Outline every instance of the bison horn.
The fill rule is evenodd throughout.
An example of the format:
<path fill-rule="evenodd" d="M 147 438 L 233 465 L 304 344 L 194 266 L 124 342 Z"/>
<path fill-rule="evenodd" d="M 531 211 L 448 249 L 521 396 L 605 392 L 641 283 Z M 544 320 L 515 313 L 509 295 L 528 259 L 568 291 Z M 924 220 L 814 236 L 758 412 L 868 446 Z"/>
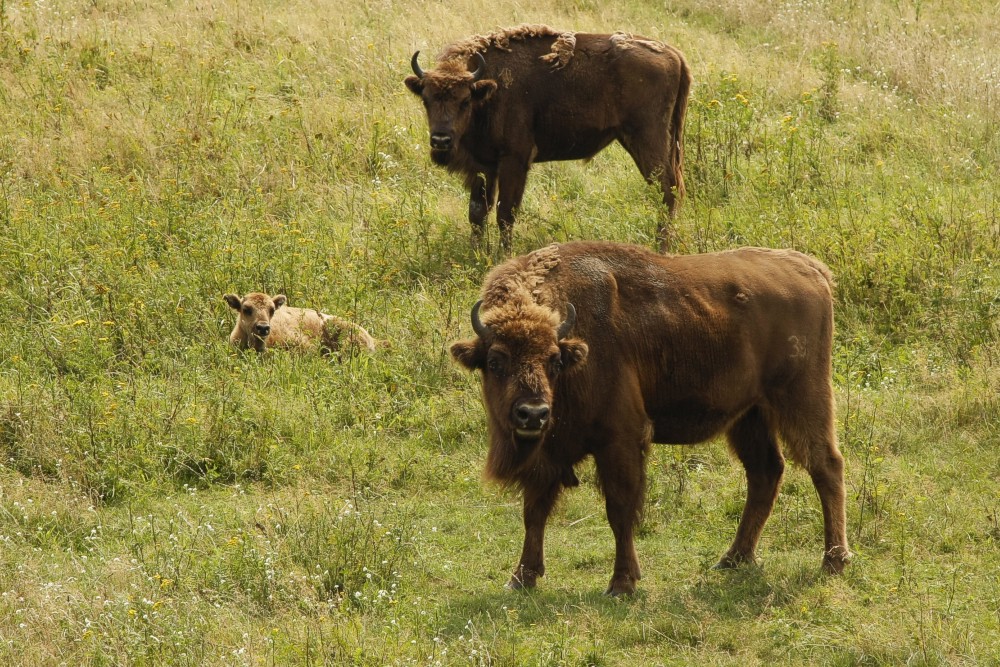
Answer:
<path fill-rule="evenodd" d="M 424 72 L 420 67 L 418 63 L 418 57 L 420 52 L 418 49 L 413 55 L 411 61 L 411 67 L 414 73 L 417 77 L 422 79 L 424 76 Z"/>
<path fill-rule="evenodd" d="M 576 319 L 576 309 L 572 303 L 567 303 L 567 314 L 566 318 L 559 326 L 557 333 L 557 340 L 561 340 L 567 336 L 574 326 Z"/>
<path fill-rule="evenodd" d="M 477 81 L 483 77 L 485 73 L 485 69 L 486 65 L 485 60 L 482 54 L 477 51 L 474 55 L 477 62 L 477 69 L 472 72 L 473 81 Z"/>
<path fill-rule="evenodd" d="M 484 324 L 479 317 L 479 311 L 482 304 L 482 300 L 478 300 L 474 305 L 471 312 L 471 318 L 472 326 L 475 332 L 480 338 L 487 338 L 491 333 L 490 327 Z"/>

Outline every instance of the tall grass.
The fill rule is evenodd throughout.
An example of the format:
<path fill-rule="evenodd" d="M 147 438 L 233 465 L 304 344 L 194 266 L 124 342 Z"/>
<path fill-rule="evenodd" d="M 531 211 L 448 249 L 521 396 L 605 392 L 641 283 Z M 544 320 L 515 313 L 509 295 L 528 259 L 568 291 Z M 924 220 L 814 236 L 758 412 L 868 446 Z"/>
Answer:
<path fill-rule="evenodd" d="M 223 3 L 62 0 L 0 4 L 0 302 L 8 327 L 0 342 L 0 662 L 7 664 L 297 664 L 984 664 L 1000 653 L 1000 591 L 996 579 L 1000 414 L 1000 227 L 997 194 L 996 16 L 972 3 L 832 2 L 510 3 Z M 799 248 L 826 261 L 837 276 L 835 363 L 839 436 L 847 461 L 850 532 L 857 559 L 841 579 L 819 575 L 822 517 L 808 476 L 791 468 L 761 546 L 762 564 L 725 574 L 707 571 L 727 545 L 742 508 L 746 483 L 722 446 L 654 449 L 638 549 L 646 576 L 632 601 L 603 598 L 613 545 L 589 465 L 578 471 L 584 484 L 561 503 L 548 533 L 548 573 L 534 594 L 503 590 L 521 540 L 519 498 L 480 481 L 485 428 L 477 380 L 451 366 L 446 345 L 464 335 L 483 274 L 500 258 L 470 250 L 461 182 L 429 163 L 423 110 L 401 84 L 413 50 L 433 54 L 453 38 L 525 21 L 581 30 L 624 30 L 666 40 L 684 50 L 695 74 L 685 139 L 688 197 L 675 224 L 682 253 L 752 245 Z M 585 164 L 542 164 L 533 169 L 513 242 L 518 253 L 558 239 L 603 238 L 653 245 L 660 199 L 615 146 Z M 339 362 L 290 354 L 240 355 L 226 345 L 232 316 L 221 295 L 262 289 L 358 321 L 390 347 Z"/>

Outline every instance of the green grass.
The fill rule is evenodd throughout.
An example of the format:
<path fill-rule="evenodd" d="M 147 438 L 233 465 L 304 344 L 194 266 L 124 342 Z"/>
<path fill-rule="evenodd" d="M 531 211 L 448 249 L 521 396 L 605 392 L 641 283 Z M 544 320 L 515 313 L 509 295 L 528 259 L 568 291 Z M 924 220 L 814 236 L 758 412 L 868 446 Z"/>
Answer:
<path fill-rule="evenodd" d="M 996 16 L 970 2 L 783 3 L 715 1 L 494 3 L 172 3 L 64 0 L 42 3 L 0 2 L 0 305 L 8 328 L 0 341 L 0 663 L 34 665 L 383 664 L 561 665 L 994 664 L 1000 654 L 1000 226 Z M 847 462 L 849 537 L 858 556 L 842 578 L 821 576 L 822 521 L 809 476 L 792 467 L 761 543 L 761 565 L 722 573 L 708 570 L 730 542 L 746 492 L 742 474 L 722 444 L 654 450 L 638 551 L 645 575 L 633 600 L 604 598 L 614 547 L 590 466 L 559 507 L 547 535 L 547 575 L 529 595 L 503 589 L 522 541 L 519 498 L 481 482 L 486 433 L 477 380 L 449 362 L 447 343 L 469 334 L 468 314 L 484 274 L 499 257 L 470 251 L 462 184 L 428 160 L 423 109 L 402 85 L 414 49 L 431 56 L 453 38 L 525 21 L 581 30 L 625 30 L 667 40 L 685 52 L 694 74 L 685 141 L 688 197 L 676 222 L 681 253 L 754 245 L 803 249 L 828 262 L 837 277 L 835 361 L 839 437 Z M 619 147 L 588 162 L 538 165 L 532 173 L 513 243 L 518 253 L 558 239 L 599 238 L 653 245 L 659 201 Z M 315 306 L 358 321 L 391 347 L 344 363 L 280 353 L 262 359 L 235 353 L 226 343 L 232 320 L 224 292 L 283 291 L 293 305 Z"/>

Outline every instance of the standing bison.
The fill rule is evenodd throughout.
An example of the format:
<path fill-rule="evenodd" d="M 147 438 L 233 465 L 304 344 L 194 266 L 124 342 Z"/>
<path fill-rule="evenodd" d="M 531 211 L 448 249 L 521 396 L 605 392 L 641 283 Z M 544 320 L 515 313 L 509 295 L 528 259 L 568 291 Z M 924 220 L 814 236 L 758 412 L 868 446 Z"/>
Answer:
<path fill-rule="evenodd" d="M 831 369 L 833 320 L 830 272 L 821 262 L 795 251 L 752 248 L 704 255 L 663 256 L 639 247 L 612 243 L 580 242 L 552 245 L 501 264 L 487 276 L 480 301 L 472 308 L 472 326 L 478 337 L 451 345 L 451 354 L 462 366 L 480 371 L 490 439 L 486 476 L 523 491 L 524 547 L 509 586 L 532 588 L 544 573 L 543 537 L 547 519 L 563 488 L 579 484 L 573 466 L 593 455 L 617 551 L 608 594 L 632 594 L 641 575 L 632 538 L 644 498 L 646 459 L 650 443 L 695 444 L 723 433 L 747 472 L 747 499 L 734 541 L 716 567 L 731 567 L 754 560 L 759 535 L 772 510 L 784 470 L 783 450 L 808 471 L 821 500 L 825 529 L 824 570 L 839 574 L 851 556 L 846 537 L 843 459 L 836 444 Z"/>
<path fill-rule="evenodd" d="M 546 26 L 524 25 L 483 36 L 474 36 L 446 47 L 433 70 L 423 71 L 418 64 L 419 50 L 410 61 L 414 74 L 405 79 L 406 86 L 423 100 L 429 123 L 432 161 L 464 176 L 470 195 L 469 210 L 473 246 L 480 246 L 487 215 L 497 200 L 497 217 L 502 248 L 509 252 L 515 213 L 521 203 L 528 171 L 534 162 L 590 158 L 616 139 L 629 152 L 645 179 L 662 187 L 663 199 L 672 216 L 684 191 L 682 172 L 682 133 L 691 76 L 681 52 L 663 43 L 622 33 L 600 34 L 560 32 Z M 665 223 L 659 231 L 661 247 L 665 247 L 668 230 Z"/>

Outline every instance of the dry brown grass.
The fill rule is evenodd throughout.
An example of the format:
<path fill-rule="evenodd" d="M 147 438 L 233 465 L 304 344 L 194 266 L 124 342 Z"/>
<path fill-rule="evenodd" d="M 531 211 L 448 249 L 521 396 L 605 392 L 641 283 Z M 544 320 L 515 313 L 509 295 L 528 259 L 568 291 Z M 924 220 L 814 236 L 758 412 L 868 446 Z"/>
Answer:
<path fill-rule="evenodd" d="M 709 0 L 705 3 L 682 0 L 675 5 L 698 15 L 715 15 L 722 24 L 735 31 L 753 31 L 771 47 L 808 53 L 822 47 L 824 43 L 835 43 L 852 73 L 879 86 L 923 102 L 959 107 L 966 113 L 986 114 L 994 119 L 1000 114 L 1000 53 L 994 47 L 1000 28 L 1000 11 L 976 2 L 928 3 L 921 1 L 877 0 L 873 2 L 796 0 L 774 3 L 763 0 Z"/>

